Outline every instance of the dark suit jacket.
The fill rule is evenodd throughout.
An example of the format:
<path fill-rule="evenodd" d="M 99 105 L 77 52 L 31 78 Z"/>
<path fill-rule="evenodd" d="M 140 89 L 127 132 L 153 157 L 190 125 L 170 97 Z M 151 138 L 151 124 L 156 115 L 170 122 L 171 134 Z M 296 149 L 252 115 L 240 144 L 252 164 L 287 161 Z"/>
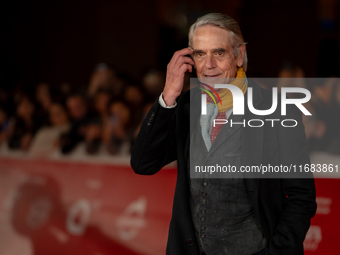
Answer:
<path fill-rule="evenodd" d="M 178 96 L 176 107 L 172 109 L 162 108 L 157 100 L 151 108 L 144 121 L 132 151 L 131 160 L 131 166 L 136 173 L 146 175 L 155 174 L 165 165 L 177 159 L 178 168 L 177 181 L 174 198 L 172 216 L 169 232 L 166 254 L 170 255 L 199 255 L 198 247 L 191 215 L 189 199 L 190 194 L 187 167 L 190 127 L 189 121 L 190 105 L 190 100 L 200 100 L 200 94 L 199 90 L 192 89 Z M 246 178 L 245 182 L 249 196 L 254 208 L 255 214 L 262 227 L 268 243 L 266 254 L 275 255 L 283 254 L 288 255 L 303 255 L 303 242 L 307 231 L 310 225 L 310 219 L 314 216 L 316 209 L 314 180 L 311 174 L 302 173 L 305 178 L 265 178 Z M 261 128 L 242 127 L 241 140 L 241 164 L 250 166 L 255 165 L 281 165 L 299 165 L 310 164 L 301 112 L 294 106 L 287 108 L 287 116 L 281 116 L 280 107 L 270 116 L 254 116 L 245 105 L 245 119 L 294 119 L 298 121 L 298 126 L 291 128 L 285 128 L 277 121 L 273 127 L 265 125 Z M 251 80 L 247 86 L 253 87 L 253 100 L 255 109 L 270 109 L 272 102 L 272 93 L 262 88 Z M 200 106 L 190 114 L 200 114 Z"/>

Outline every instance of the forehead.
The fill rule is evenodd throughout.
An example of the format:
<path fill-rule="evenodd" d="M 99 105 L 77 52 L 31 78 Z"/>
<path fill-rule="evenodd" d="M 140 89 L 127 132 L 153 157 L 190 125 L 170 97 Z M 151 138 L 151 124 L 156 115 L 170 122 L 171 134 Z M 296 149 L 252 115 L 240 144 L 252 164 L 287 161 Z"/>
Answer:
<path fill-rule="evenodd" d="M 226 30 L 221 28 L 210 25 L 206 25 L 206 26 L 196 28 L 193 33 L 193 49 L 207 50 L 212 49 L 223 48 L 227 49 L 227 48 L 231 47 L 230 42 L 230 35 L 229 31 Z"/>

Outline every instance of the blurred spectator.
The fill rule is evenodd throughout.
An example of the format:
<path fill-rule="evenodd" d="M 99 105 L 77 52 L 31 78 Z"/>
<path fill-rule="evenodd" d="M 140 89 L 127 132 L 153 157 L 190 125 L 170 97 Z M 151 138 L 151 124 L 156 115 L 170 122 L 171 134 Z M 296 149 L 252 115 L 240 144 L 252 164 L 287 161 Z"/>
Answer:
<path fill-rule="evenodd" d="M 132 131 L 130 123 L 131 123 L 131 114 L 130 110 L 125 102 L 121 100 L 118 100 L 111 103 L 109 107 L 109 111 L 110 117 L 109 121 L 105 125 L 103 136 L 103 140 L 110 154 L 115 154 L 119 153 L 121 149 L 124 142 L 128 142 L 132 139 L 130 139 Z"/>
<path fill-rule="evenodd" d="M 33 103 L 28 96 L 24 96 L 18 104 L 16 108 L 16 115 L 14 121 L 13 126 L 10 130 L 10 134 L 9 138 L 8 143 L 9 148 L 14 149 L 20 149 L 26 151 L 28 150 L 34 135 L 40 126 L 40 122 L 34 113 L 35 108 Z"/>
<path fill-rule="evenodd" d="M 52 102 L 50 89 L 50 85 L 48 83 L 42 82 L 37 85 L 37 87 L 35 91 L 35 99 L 38 104 L 39 107 L 35 110 L 37 114 L 42 122 L 43 125 L 47 125 L 49 123 L 48 112 Z"/>
<path fill-rule="evenodd" d="M 49 109 L 49 118 L 50 122 L 53 127 L 57 127 L 64 128 L 66 125 L 66 128 L 69 124 L 68 120 L 68 116 L 64 105 L 63 104 L 59 102 L 54 102 L 56 103 L 52 103 Z"/>
<path fill-rule="evenodd" d="M 112 69 L 108 67 L 108 65 L 104 63 L 99 63 L 93 72 L 91 76 L 89 85 L 88 90 L 88 95 L 91 99 L 99 89 L 102 88 L 111 91 L 112 95 L 115 96 L 120 94 L 122 87 L 122 85 L 118 80 L 115 73 Z"/>
<path fill-rule="evenodd" d="M 111 97 L 111 96 L 108 90 L 101 88 L 96 92 L 96 93 L 93 100 L 93 109 L 96 116 L 100 117 L 103 122 L 106 122 L 108 118 L 108 107 Z"/>
<path fill-rule="evenodd" d="M 103 121 L 99 118 L 91 118 L 86 126 L 84 133 L 86 149 L 87 154 L 97 154 L 99 150 L 102 143 L 103 125 Z"/>
<path fill-rule="evenodd" d="M 305 82 L 303 78 L 305 77 L 304 72 L 301 67 L 300 67 L 289 61 L 285 61 L 284 63 L 283 61 L 282 67 L 279 72 L 278 79 L 279 77 L 277 86 L 279 90 L 283 87 L 300 87 L 305 88 L 306 86 Z"/>
<path fill-rule="evenodd" d="M 137 85 L 128 85 L 124 92 L 124 98 L 128 104 L 129 104 L 135 108 L 136 108 L 144 103 L 144 94 L 141 88 Z"/>
<path fill-rule="evenodd" d="M 84 135 L 89 116 L 87 106 L 86 99 L 82 95 L 78 94 L 68 96 L 67 101 L 66 100 L 68 112 L 71 118 L 71 125 L 70 130 L 62 135 L 60 139 L 61 153 L 66 154 L 70 152 L 74 149 L 76 145 L 84 139 Z"/>
<path fill-rule="evenodd" d="M 143 117 L 143 110 L 145 99 L 145 94 L 143 89 L 139 86 L 135 84 L 130 84 L 132 85 L 129 85 L 125 88 L 123 96 L 124 100 L 128 105 L 131 111 L 131 117 L 130 115 L 131 120 L 131 124 L 135 126 L 138 125 L 138 124 Z"/>
<path fill-rule="evenodd" d="M 42 108 L 46 111 L 48 111 L 50 106 L 52 102 L 50 92 L 49 84 L 42 82 L 43 83 L 39 83 L 36 90 L 36 100 Z"/>
<path fill-rule="evenodd" d="M 51 153 L 58 148 L 59 144 L 59 139 L 62 134 L 68 131 L 70 127 L 66 110 L 63 104 L 55 102 L 50 105 L 49 110 L 49 120 L 52 126 L 46 126 L 39 130 L 36 135 L 32 143 L 30 150 L 31 155 L 38 156 L 46 156 Z"/>
<path fill-rule="evenodd" d="M 152 69 L 154 70 L 150 70 L 148 73 L 147 72 L 143 78 L 143 85 L 146 91 L 150 97 L 151 101 L 155 101 L 158 96 L 160 95 L 163 90 L 165 82 L 165 76 L 163 72 L 159 71 Z"/>
<path fill-rule="evenodd" d="M 80 120 L 85 118 L 83 117 L 86 117 L 88 109 L 87 108 L 87 103 L 85 97 L 79 94 L 73 94 L 68 97 L 66 101 L 68 111 L 73 121 L 74 120 Z"/>
<path fill-rule="evenodd" d="M 108 90 L 100 87 L 95 94 L 93 100 L 92 105 L 93 115 L 89 119 L 88 123 L 87 123 L 84 135 L 85 135 L 85 140 L 86 152 L 93 155 L 98 153 L 102 143 L 103 126 L 109 121 L 109 117 L 108 108 L 111 96 Z"/>
<path fill-rule="evenodd" d="M 282 65 L 282 67 L 279 73 L 279 78 L 302 78 L 305 76 L 303 71 L 300 67 L 289 61 L 284 61 Z"/>

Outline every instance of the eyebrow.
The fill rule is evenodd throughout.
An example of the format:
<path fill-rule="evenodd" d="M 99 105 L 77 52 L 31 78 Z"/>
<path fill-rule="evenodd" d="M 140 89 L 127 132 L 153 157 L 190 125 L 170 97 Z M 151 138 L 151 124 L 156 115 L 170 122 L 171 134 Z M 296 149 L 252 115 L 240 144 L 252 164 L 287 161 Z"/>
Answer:
<path fill-rule="evenodd" d="M 216 49 L 211 50 L 214 52 L 218 51 L 225 52 L 226 52 L 226 49 L 222 48 L 218 48 Z"/>
<path fill-rule="evenodd" d="M 223 48 L 215 48 L 217 49 L 212 49 L 212 52 L 216 52 L 221 51 L 222 52 L 226 52 L 227 50 Z M 193 49 L 193 54 L 202 53 L 205 51 L 198 49 Z"/>
<path fill-rule="evenodd" d="M 204 50 L 194 49 L 193 50 L 193 54 L 202 53 L 203 51 Z"/>

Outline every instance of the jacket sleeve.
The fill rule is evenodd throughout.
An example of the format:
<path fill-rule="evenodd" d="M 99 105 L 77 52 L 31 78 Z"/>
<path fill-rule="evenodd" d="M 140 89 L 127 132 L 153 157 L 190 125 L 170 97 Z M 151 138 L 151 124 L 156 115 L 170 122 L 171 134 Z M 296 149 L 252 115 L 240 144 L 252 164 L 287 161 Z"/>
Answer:
<path fill-rule="evenodd" d="M 316 194 L 313 174 L 310 172 L 300 172 L 299 166 L 310 166 L 310 162 L 308 154 L 308 149 L 301 112 L 294 106 L 289 106 L 289 114 L 284 118 L 289 119 L 295 119 L 298 123 L 296 127 L 283 127 L 280 125 L 278 133 L 278 138 L 279 142 L 281 163 L 288 166 L 292 165 L 296 165 L 297 172 L 287 176 L 282 176 L 281 181 L 281 187 L 284 198 L 284 202 L 279 221 L 267 249 L 267 254 L 272 255 L 284 254 L 286 255 L 303 254 L 303 242 L 306 234 L 310 226 L 310 219 L 315 215 L 316 209 Z"/>
<path fill-rule="evenodd" d="M 156 173 L 164 166 L 170 163 L 176 159 L 175 117 L 177 106 L 173 108 L 165 108 L 160 105 L 157 99 L 150 109 L 142 124 L 138 135 L 132 148 L 130 164 L 135 173 L 145 175 L 151 175 Z"/>

